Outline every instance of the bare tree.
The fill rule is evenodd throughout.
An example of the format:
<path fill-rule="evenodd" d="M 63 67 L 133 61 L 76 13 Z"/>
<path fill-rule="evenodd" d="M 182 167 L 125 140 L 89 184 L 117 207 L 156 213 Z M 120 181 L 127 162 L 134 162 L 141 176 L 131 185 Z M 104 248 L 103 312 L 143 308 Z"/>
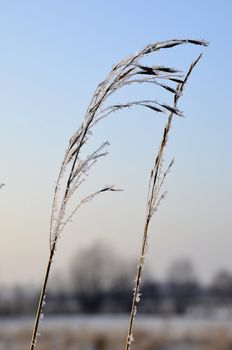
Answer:
<path fill-rule="evenodd" d="M 198 291 L 198 284 L 193 264 L 190 260 L 186 258 L 181 259 L 177 260 L 172 263 L 168 270 L 167 276 L 167 280 L 169 287 L 170 293 L 173 299 L 174 307 L 176 312 L 180 314 L 185 313 L 189 305 Z"/>
<path fill-rule="evenodd" d="M 185 284 L 192 283 L 196 281 L 196 273 L 195 275 L 194 267 L 192 261 L 187 258 L 182 258 L 172 262 L 168 270 L 167 277 L 167 279 L 169 283 L 180 284 Z"/>
<path fill-rule="evenodd" d="M 210 288 L 213 295 L 219 298 L 228 299 L 232 299 L 232 273 L 226 270 L 221 270 L 215 275 L 211 283 L 211 284 Z"/>
<path fill-rule="evenodd" d="M 74 258 L 71 264 L 71 273 L 72 285 L 84 312 L 97 312 L 101 310 L 103 306 L 107 301 L 107 296 L 111 295 L 115 301 L 115 296 L 118 294 L 125 297 L 124 292 L 126 291 L 128 298 L 128 309 L 130 304 L 130 291 L 132 287 L 132 277 L 134 274 L 134 262 L 128 263 L 123 258 L 118 256 L 111 248 L 99 242 L 77 254 Z"/>

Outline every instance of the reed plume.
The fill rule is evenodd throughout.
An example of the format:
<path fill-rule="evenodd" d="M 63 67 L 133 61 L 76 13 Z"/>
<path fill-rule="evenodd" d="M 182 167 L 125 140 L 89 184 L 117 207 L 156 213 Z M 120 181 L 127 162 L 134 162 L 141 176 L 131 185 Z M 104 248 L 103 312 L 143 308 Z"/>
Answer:
<path fill-rule="evenodd" d="M 55 188 L 51 214 L 49 244 L 50 250 L 43 285 L 41 291 L 32 337 L 31 341 L 30 350 L 33 350 L 36 344 L 40 320 L 45 302 L 45 295 L 53 258 L 57 247 L 57 242 L 64 228 L 81 206 L 100 194 L 107 192 L 119 191 L 113 186 L 106 186 L 83 198 L 75 208 L 69 212 L 68 209 L 68 203 L 74 194 L 85 181 L 93 165 L 101 158 L 107 155 L 107 149 L 109 142 L 105 141 L 92 153 L 88 156 L 82 159 L 82 152 L 89 139 L 92 135 L 92 131 L 97 123 L 111 114 L 119 110 L 137 106 L 150 109 L 159 113 L 169 113 L 169 129 L 174 115 L 178 116 L 182 116 L 181 112 L 177 107 L 177 101 L 182 92 L 186 80 L 177 69 L 160 65 L 146 66 L 140 63 L 142 58 L 163 49 L 171 48 L 179 45 L 188 44 L 207 46 L 206 42 L 201 40 L 179 39 L 153 43 L 148 45 L 139 52 L 124 59 L 112 67 L 112 69 L 104 81 L 99 84 L 95 91 L 85 114 L 83 122 L 80 127 L 71 137 L 61 166 Z M 110 96 L 120 89 L 132 84 L 143 84 L 145 83 L 156 85 L 174 95 L 174 102 L 173 106 L 161 102 L 156 100 L 145 100 L 129 101 L 124 103 L 105 105 Z M 166 171 L 158 185 L 156 179 L 160 170 L 160 165 L 169 130 L 167 124 L 162 141 L 164 144 L 160 149 L 153 169 L 150 181 L 148 205 L 148 213 L 144 233 L 148 230 L 150 220 L 162 197 L 158 201 L 155 195 L 166 176 Z M 130 345 L 132 334 L 132 326 L 128 332 L 126 344 Z M 134 298 L 138 299 L 139 287 L 134 293 Z M 147 232 L 143 240 L 144 248 L 147 240 Z M 141 260 L 143 265 L 144 257 L 142 248 Z M 174 83 L 178 83 L 176 89 L 171 85 Z M 140 283 L 141 270 L 138 277 L 139 281 L 138 288 Z M 64 186 L 62 181 L 66 177 Z M 135 311 L 135 304 L 133 307 L 133 314 Z"/>

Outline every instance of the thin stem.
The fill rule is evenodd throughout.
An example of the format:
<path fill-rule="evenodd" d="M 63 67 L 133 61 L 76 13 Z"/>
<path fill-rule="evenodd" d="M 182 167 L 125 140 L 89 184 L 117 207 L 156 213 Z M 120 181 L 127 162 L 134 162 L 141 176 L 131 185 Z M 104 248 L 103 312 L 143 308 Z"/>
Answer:
<path fill-rule="evenodd" d="M 36 315 L 33 331 L 31 341 L 30 350 L 32 350 L 35 348 L 38 331 L 39 324 L 42 312 L 43 302 L 44 302 L 47 285 L 48 280 L 51 267 L 52 261 L 54 255 L 56 244 L 56 242 L 55 241 L 50 252 L 50 256 L 49 257 L 47 266 L 44 279 L 43 285 L 41 291 L 38 305 Z"/>
<path fill-rule="evenodd" d="M 139 264 L 137 270 L 137 272 L 135 282 L 135 286 L 133 295 L 132 304 L 129 321 L 128 327 L 127 338 L 126 336 L 125 350 L 129 350 L 131 342 L 133 323 L 136 311 L 136 305 L 140 286 L 141 280 L 142 271 L 144 263 L 144 259 L 146 248 L 148 231 L 149 223 L 150 221 L 148 216 L 144 227 L 143 241 L 142 244 L 140 257 L 139 260 Z"/>

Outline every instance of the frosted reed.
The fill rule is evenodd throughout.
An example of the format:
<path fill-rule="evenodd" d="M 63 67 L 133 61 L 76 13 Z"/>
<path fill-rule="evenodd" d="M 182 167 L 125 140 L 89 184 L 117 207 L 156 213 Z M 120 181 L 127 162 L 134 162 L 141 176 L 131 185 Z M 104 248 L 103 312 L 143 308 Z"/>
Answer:
<path fill-rule="evenodd" d="M 108 141 L 103 142 L 96 150 L 86 157 L 82 158 L 82 151 L 88 143 L 88 139 L 92 136 L 92 131 L 97 123 L 111 114 L 119 110 L 137 106 L 149 109 L 159 113 L 170 113 L 169 120 L 173 115 L 182 116 L 182 114 L 177 107 L 176 103 L 172 106 L 156 100 L 140 100 L 108 105 L 106 103 L 111 96 L 117 91 L 122 88 L 132 84 L 152 84 L 160 87 L 175 96 L 174 98 L 178 99 L 182 92 L 179 86 L 184 83 L 183 78 L 178 69 L 159 65 L 149 66 L 145 66 L 140 62 L 143 57 L 151 54 L 163 49 L 166 49 L 185 44 L 201 45 L 206 46 L 207 42 L 200 40 L 180 39 L 168 40 L 170 41 L 156 42 L 148 45 L 137 53 L 126 58 L 113 66 L 112 69 L 105 79 L 98 85 L 93 95 L 84 117 L 84 119 L 79 129 L 71 136 L 58 176 L 55 188 L 52 209 L 50 224 L 49 247 L 49 255 L 44 280 L 42 287 L 31 341 L 30 350 L 33 350 L 36 344 L 40 321 L 45 301 L 45 296 L 52 263 L 57 246 L 58 239 L 68 223 L 81 206 L 100 194 L 107 192 L 119 191 L 113 186 L 105 186 L 80 200 L 76 207 L 70 211 L 68 209 L 68 204 L 71 198 L 85 181 L 93 165 L 101 158 L 105 157 L 108 153 L 107 148 L 110 145 Z M 153 212 L 158 203 L 150 202 Z M 154 178 L 152 175 L 151 180 L 151 192 L 153 188 Z M 177 88 L 172 87 L 172 83 L 178 83 Z M 147 225 L 148 227 L 151 216 L 150 212 Z M 65 181 L 64 186 L 62 181 Z"/>
<path fill-rule="evenodd" d="M 166 147 L 171 126 L 173 120 L 174 112 L 172 112 L 176 109 L 178 100 L 182 93 L 185 85 L 193 69 L 200 59 L 202 55 L 200 55 L 191 65 L 187 73 L 182 82 L 178 83 L 176 89 L 177 93 L 174 94 L 172 111 L 171 110 L 166 124 L 163 131 L 163 135 L 161 141 L 155 161 L 150 175 L 148 191 L 147 210 L 144 227 L 142 243 L 141 247 L 141 251 L 139 259 L 139 263 L 137 267 L 137 272 L 135 280 L 135 286 L 133 292 L 131 311 L 129 320 L 128 329 L 125 345 L 125 350 L 129 350 L 134 339 L 133 334 L 133 327 L 134 321 L 137 311 L 138 305 L 140 301 L 141 296 L 140 289 L 142 278 L 142 273 L 144 266 L 146 251 L 148 240 L 148 234 L 149 226 L 151 219 L 158 208 L 160 203 L 164 199 L 166 192 L 160 194 L 161 189 L 165 179 L 171 168 L 175 160 L 172 160 L 167 169 L 163 174 L 162 171 L 162 163 L 164 152 L 165 147 Z"/>

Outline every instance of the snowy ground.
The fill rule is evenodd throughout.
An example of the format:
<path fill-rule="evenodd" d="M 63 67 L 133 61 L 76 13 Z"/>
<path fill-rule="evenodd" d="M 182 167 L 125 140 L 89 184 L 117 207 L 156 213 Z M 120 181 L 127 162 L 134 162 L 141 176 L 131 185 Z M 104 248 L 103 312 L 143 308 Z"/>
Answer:
<path fill-rule="evenodd" d="M 189 350 L 196 349 L 211 349 L 219 350 L 228 349 L 232 344 L 232 320 L 224 311 L 213 318 L 187 317 L 180 318 L 176 317 L 170 317 L 138 316 L 136 319 L 134 335 L 135 340 L 134 349 L 151 350 L 162 349 L 166 350 L 181 349 Z M 128 316 L 122 315 L 112 316 L 73 316 L 45 317 L 41 324 L 41 336 L 38 341 L 37 349 L 46 350 L 76 349 L 85 350 L 123 349 L 123 342 L 127 327 Z M 9 318 L 7 319 L 0 319 L 0 350 L 15 350 L 28 349 L 33 322 L 33 318 Z"/>

